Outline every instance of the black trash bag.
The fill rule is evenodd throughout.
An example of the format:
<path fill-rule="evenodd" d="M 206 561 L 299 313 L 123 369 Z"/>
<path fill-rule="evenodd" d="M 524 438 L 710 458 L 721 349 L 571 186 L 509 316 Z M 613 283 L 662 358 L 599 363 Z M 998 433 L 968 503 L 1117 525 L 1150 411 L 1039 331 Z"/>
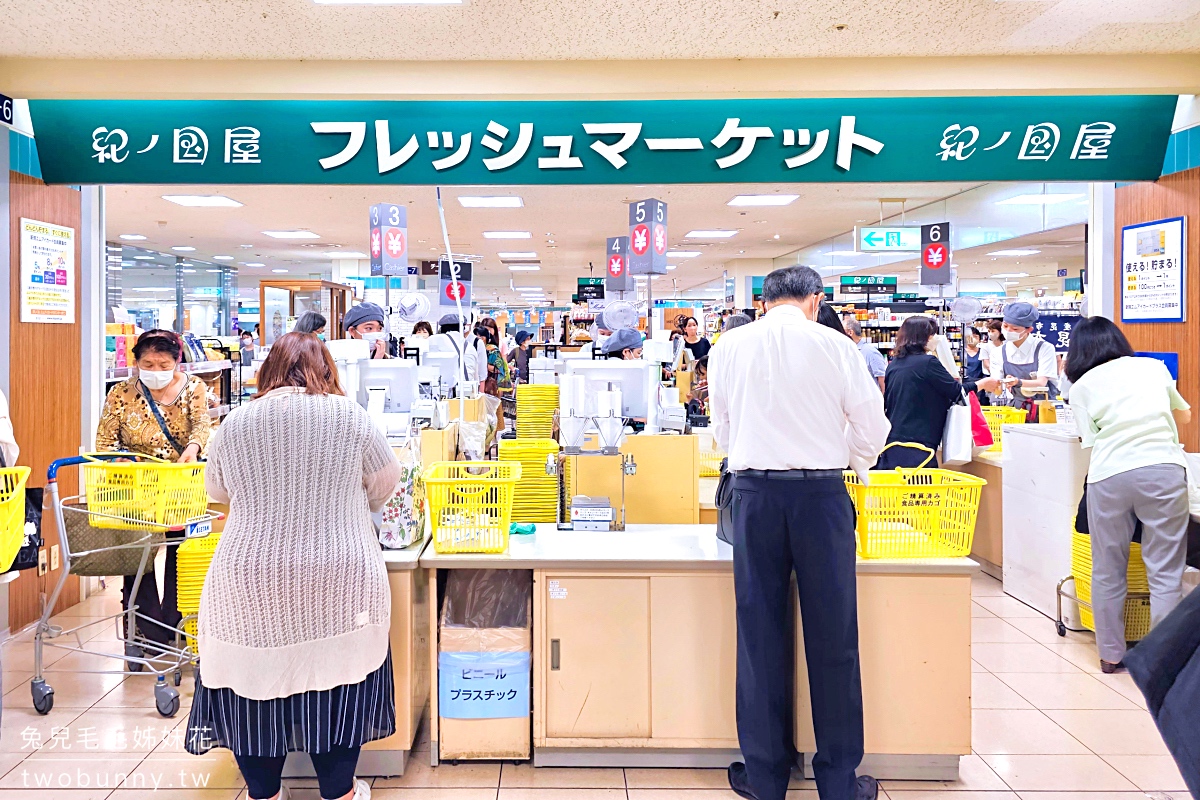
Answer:
<path fill-rule="evenodd" d="M 444 624 L 450 626 L 482 629 L 497 628 L 525 628 L 529 626 L 529 606 L 532 589 L 532 573 L 526 570 L 475 570 L 458 569 L 450 571 L 446 586 L 444 613 Z"/>

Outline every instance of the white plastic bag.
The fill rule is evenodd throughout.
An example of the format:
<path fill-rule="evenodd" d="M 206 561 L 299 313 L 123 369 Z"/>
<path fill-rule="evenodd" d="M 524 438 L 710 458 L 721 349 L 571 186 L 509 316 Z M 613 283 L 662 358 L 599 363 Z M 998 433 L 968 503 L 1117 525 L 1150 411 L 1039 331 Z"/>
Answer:
<path fill-rule="evenodd" d="M 965 464 L 972 461 L 974 446 L 971 409 L 964 396 L 963 402 L 952 405 L 948 411 L 942 441 L 942 466 L 952 466 Z"/>

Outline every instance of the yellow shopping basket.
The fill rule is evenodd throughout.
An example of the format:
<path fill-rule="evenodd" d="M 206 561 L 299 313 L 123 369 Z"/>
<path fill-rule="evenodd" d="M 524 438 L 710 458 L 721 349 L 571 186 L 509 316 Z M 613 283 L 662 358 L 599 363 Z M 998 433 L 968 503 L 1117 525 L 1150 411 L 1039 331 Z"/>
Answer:
<path fill-rule="evenodd" d="M 726 454 L 717 450 L 705 450 L 703 449 L 699 451 L 699 477 L 719 477 L 721 461 L 726 457 Z"/>
<path fill-rule="evenodd" d="M 845 471 L 845 483 L 857 513 L 856 536 L 858 555 L 863 558 L 941 558 L 966 556 L 971 550 L 981 490 L 986 483 L 984 479 L 951 470 L 922 468 L 870 471 L 868 485 L 863 485 L 853 471 Z M 933 458 L 933 451 L 919 445 L 894 443 L 887 446 L 912 446 L 929 452 L 926 462 Z"/>
<path fill-rule="evenodd" d="M 982 410 L 992 435 L 994 443 L 988 451 L 1002 451 L 1002 426 L 1006 424 L 1022 424 L 1027 422 L 1027 413 L 1024 409 L 1007 406 L 983 406 Z"/>
<path fill-rule="evenodd" d="M 28 467 L 0 468 L 0 571 L 7 570 L 12 564 L 24 540 L 25 510 L 25 486 L 31 471 Z"/>
<path fill-rule="evenodd" d="M 1130 546 L 1129 562 L 1127 572 L 1127 587 L 1129 594 L 1141 596 L 1127 596 L 1125 604 L 1125 637 L 1128 642 L 1138 641 L 1146 636 L 1152 624 L 1148 579 L 1139 543 L 1133 541 Z M 1092 561 L 1090 536 L 1073 530 L 1071 560 L 1076 597 L 1080 602 L 1079 608 L 1080 620 L 1084 627 L 1094 631 L 1094 615 L 1091 606 L 1091 595 Z"/>
<path fill-rule="evenodd" d="M 205 515 L 207 508 L 207 495 L 204 485 L 204 463 L 172 463 L 145 456 L 129 454 L 136 462 L 117 462 L 106 460 L 94 460 L 84 465 L 85 489 L 92 526 L 103 528 L 135 529 L 146 527 L 172 528 L 185 526 L 189 521 Z"/>
<path fill-rule="evenodd" d="M 197 625 L 197 618 L 203 586 L 217 546 L 220 540 L 220 533 L 213 533 L 205 537 L 190 539 L 178 545 L 177 562 L 177 608 L 185 617 L 181 625 L 193 653 L 198 656 Z"/>
<path fill-rule="evenodd" d="M 433 463 L 424 476 L 431 517 L 434 549 L 440 553 L 504 553 L 507 549 L 515 486 L 521 475 L 521 463 L 508 461 L 446 461 Z"/>

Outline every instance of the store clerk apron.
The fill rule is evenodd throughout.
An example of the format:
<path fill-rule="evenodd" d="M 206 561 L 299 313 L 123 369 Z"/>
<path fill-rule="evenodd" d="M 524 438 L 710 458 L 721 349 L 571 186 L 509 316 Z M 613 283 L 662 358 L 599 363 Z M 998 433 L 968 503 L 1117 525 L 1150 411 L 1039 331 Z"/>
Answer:
<path fill-rule="evenodd" d="M 1007 359 L 1007 347 L 1003 345 L 1001 349 L 1002 355 L 1003 373 L 1004 377 L 1012 377 L 1024 380 L 1029 380 L 1036 377 L 1041 347 L 1050 347 L 1044 340 L 1038 340 L 1035 346 L 1032 363 L 1024 364 L 1014 364 Z M 1027 398 L 1012 391 L 1012 397 L 1005 403 L 1010 406 L 1019 408 L 1024 406 L 1024 402 Z M 1050 380 L 1047 385 L 1048 398 L 1054 398 L 1058 394 L 1056 382 Z"/>

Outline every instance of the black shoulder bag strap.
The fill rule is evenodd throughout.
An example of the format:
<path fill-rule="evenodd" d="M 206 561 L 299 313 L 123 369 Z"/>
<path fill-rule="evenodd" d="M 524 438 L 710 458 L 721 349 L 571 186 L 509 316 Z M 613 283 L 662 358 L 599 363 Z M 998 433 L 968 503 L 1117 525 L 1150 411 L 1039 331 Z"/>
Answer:
<path fill-rule="evenodd" d="M 150 394 L 148 389 L 139 380 L 140 393 L 153 414 L 162 432 L 167 439 L 169 443 L 176 451 L 177 455 L 182 456 L 184 449 L 170 432 L 165 420 L 159 408 L 157 403 Z"/>

